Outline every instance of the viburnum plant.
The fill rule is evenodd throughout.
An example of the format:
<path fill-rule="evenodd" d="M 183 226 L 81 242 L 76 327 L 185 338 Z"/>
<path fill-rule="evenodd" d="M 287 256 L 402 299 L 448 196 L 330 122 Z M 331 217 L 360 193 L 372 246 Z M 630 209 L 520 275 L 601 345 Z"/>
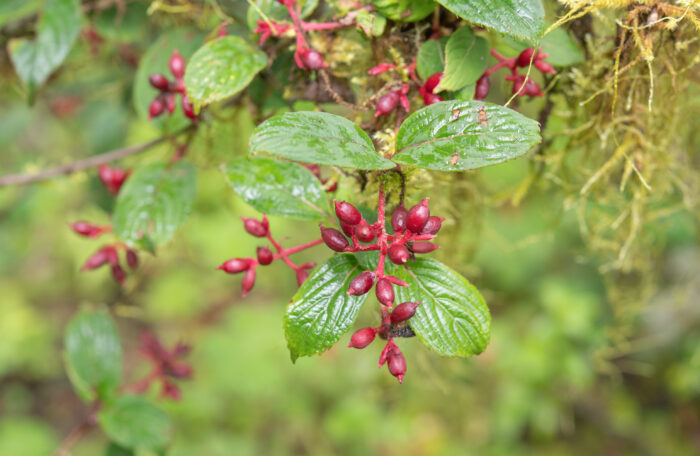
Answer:
<path fill-rule="evenodd" d="M 463 215 L 449 195 L 430 191 L 430 181 L 469 181 L 469 171 L 520 157 L 541 142 L 540 130 L 551 112 L 560 69 L 586 60 L 582 46 L 591 34 L 557 28 L 577 15 L 607 7 L 624 7 L 627 17 L 615 42 L 622 43 L 608 64 L 604 88 L 596 86 L 597 66 L 570 84 L 582 93 L 592 78 L 595 92 L 587 101 L 611 92 L 613 124 L 618 88 L 631 83 L 629 105 L 640 84 L 655 84 L 653 75 L 639 75 L 620 82 L 617 75 L 643 61 L 652 69 L 653 33 L 663 28 L 675 33 L 682 20 L 697 26 L 697 8 L 686 1 L 637 6 L 628 1 L 564 1 L 563 18 L 545 31 L 545 10 L 541 0 L 367 0 L 358 1 L 252 0 L 247 3 L 181 1 L 176 7 L 167 2 L 153 2 L 148 11 L 152 20 L 167 29 L 140 58 L 116 45 L 120 59 L 139 64 L 131 84 L 136 115 L 164 136 L 143 145 L 128 147 L 36 174 L 0 176 L 0 185 L 27 183 L 81 170 L 91 170 L 114 200 L 109 220 L 66 220 L 76 234 L 90 239 L 109 238 L 82 265 L 83 272 L 108 266 L 115 281 L 128 290 L 139 263 L 171 241 L 194 207 L 197 171 L 190 150 L 206 156 L 210 146 L 222 137 L 238 138 L 244 129 L 236 113 L 244 110 L 256 125 L 248 142 L 248 157 L 226 157 L 220 171 L 235 193 L 261 215 L 242 218 L 244 230 L 258 241 L 247 258 L 211 258 L 211 268 L 241 276 L 242 297 L 254 296 L 256 280 L 268 265 L 282 262 L 292 270 L 298 286 L 284 313 L 284 330 L 292 360 L 328 351 L 347 334 L 350 348 L 364 349 L 379 337 L 378 359 L 400 383 L 411 377 L 399 340 L 414 336 L 440 355 L 466 357 L 482 353 L 490 338 L 490 314 L 482 295 L 459 271 L 464 264 L 445 265 L 435 258 L 442 226 L 455 225 Z M 122 347 L 113 318 L 101 310 L 84 310 L 69 323 L 64 341 L 67 372 L 78 394 L 91 405 L 87 418 L 65 441 L 58 454 L 65 454 L 87 429 L 99 425 L 118 449 L 161 451 L 171 432 L 167 416 L 145 396 L 155 384 L 160 398 L 178 400 L 181 394 L 176 381 L 193 377 L 196 370 L 182 359 L 190 349 L 182 342 L 167 350 L 150 329 L 143 333 L 141 352 L 150 362 L 149 372 L 125 383 L 122 373 Z M 31 35 L 10 40 L 9 55 L 30 101 L 42 96 L 41 87 L 57 69 L 80 35 L 93 56 L 110 41 L 98 31 L 105 2 L 47 0 Z M 267 217 L 289 217 L 308 224 L 309 239 L 291 247 Z M 167 143 L 173 151 L 165 160 L 129 163 L 130 169 L 108 164 Z M 373 323 L 367 327 L 353 327 L 363 304 L 377 297 Z M 625 157 L 624 179 L 644 173 L 628 156 L 629 143 L 612 157 Z M 608 161 L 581 190 L 582 195 L 615 165 Z M 313 248 L 313 262 L 295 262 L 294 255 Z M 607 118 L 594 126 L 607 139 Z M 672 83 L 687 67 L 679 60 Z M 636 189 L 635 203 L 644 199 L 643 184 Z M 622 53 L 636 46 L 641 54 Z M 624 214 L 639 214 L 637 205 Z M 570 116 L 581 111 L 571 104 Z"/>

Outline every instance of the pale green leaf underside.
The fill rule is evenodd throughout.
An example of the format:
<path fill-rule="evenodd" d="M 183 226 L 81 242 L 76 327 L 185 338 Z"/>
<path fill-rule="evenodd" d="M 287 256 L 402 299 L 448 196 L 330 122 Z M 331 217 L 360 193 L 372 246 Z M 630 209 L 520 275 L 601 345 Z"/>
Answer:
<path fill-rule="evenodd" d="M 122 241 L 130 245 L 145 247 L 161 245 L 171 239 L 178 227 L 186 220 L 192 209 L 196 193 L 195 171 L 192 165 L 183 161 L 173 164 L 155 163 L 139 167 L 127 180 L 119 194 L 113 216 L 113 227 L 115 235 Z"/>
<path fill-rule="evenodd" d="M 226 36 L 209 42 L 196 51 L 187 64 L 185 79 L 188 95 L 193 104 L 199 107 L 228 98 L 238 93 L 248 85 L 256 74 L 266 66 L 267 62 L 266 54 L 251 46 L 239 37 L 233 36 Z"/>
<path fill-rule="evenodd" d="M 458 16 L 472 23 L 484 26 L 510 36 L 526 39 L 534 43 L 539 40 L 544 28 L 544 10 L 541 0 L 438 0 L 439 3 Z"/>
<path fill-rule="evenodd" d="M 334 256 L 318 267 L 304 283 L 292 299 L 285 314 L 285 333 L 293 362 L 300 356 L 310 356 L 324 351 L 332 347 L 351 326 L 358 312 L 368 295 L 354 296 L 347 295 L 350 280 L 360 273 L 362 269 L 354 256 L 350 254 L 340 254 Z"/>
<path fill-rule="evenodd" d="M 164 411 L 142 396 L 125 395 L 117 398 L 111 403 L 107 404 L 99 413 L 98 418 L 100 425 L 109 438 L 115 443 L 131 449 L 138 449 L 156 450 L 164 448 L 170 440 L 172 431 L 170 418 Z"/>
<path fill-rule="evenodd" d="M 475 287 L 468 282 L 463 276 L 436 260 L 428 258 L 420 258 L 408 264 L 408 268 L 400 268 L 396 275 L 410 285 L 406 287 L 395 287 L 397 302 L 420 302 L 415 314 L 409 321 L 410 326 L 422 341 L 441 355 L 466 357 L 481 353 L 488 343 L 490 336 L 490 314 L 483 298 Z"/>
<path fill-rule="evenodd" d="M 471 169 L 496 164 L 522 155 L 541 140 L 539 133 L 539 123 L 517 112 L 499 105 L 477 101 L 447 101 L 431 105 L 420 110 L 408 117 L 401 126 L 397 136 L 396 145 L 398 153 L 392 158 L 395 162 L 434 170 L 451 171 Z"/>
<path fill-rule="evenodd" d="M 222 170 L 233 190 L 247 203 L 262 213 L 308 220 L 317 220 L 325 218 L 327 214 L 327 203 L 325 194 L 318 179 L 307 169 L 299 164 L 273 159 L 260 157 L 253 159 L 241 158 L 223 167 Z"/>
<path fill-rule="evenodd" d="M 250 154 L 264 152 L 298 162 L 340 166 L 366 170 L 377 170 L 393 168 L 395 164 L 379 155 L 374 148 L 372 141 L 365 132 L 349 120 L 339 116 L 322 112 L 303 111 L 299 112 L 289 112 L 270 118 L 257 127 L 250 140 Z"/>

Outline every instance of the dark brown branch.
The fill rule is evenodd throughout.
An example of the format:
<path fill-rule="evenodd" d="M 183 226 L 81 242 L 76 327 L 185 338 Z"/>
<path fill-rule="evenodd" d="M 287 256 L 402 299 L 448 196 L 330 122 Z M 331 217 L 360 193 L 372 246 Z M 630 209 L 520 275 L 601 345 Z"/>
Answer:
<path fill-rule="evenodd" d="M 143 152 L 162 143 L 170 138 L 194 129 L 195 125 L 191 125 L 180 130 L 169 136 L 164 136 L 140 145 L 132 146 L 115 150 L 102 154 L 94 156 L 68 164 L 55 167 L 37 173 L 27 174 L 16 174 L 0 176 L 0 187 L 15 185 L 22 185 L 31 183 L 77 172 Z"/>

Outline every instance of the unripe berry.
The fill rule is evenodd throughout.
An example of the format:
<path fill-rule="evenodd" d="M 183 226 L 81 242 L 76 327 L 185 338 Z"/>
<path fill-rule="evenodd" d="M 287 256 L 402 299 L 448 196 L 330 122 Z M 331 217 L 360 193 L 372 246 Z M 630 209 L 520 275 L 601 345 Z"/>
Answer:
<path fill-rule="evenodd" d="M 169 67 L 173 75 L 178 79 L 182 78 L 184 76 L 185 68 L 185 62 L 183 58 L 176 49 L 174 50 L 172 55 L 169 61 Z"/>
<path fill-rule="evenodd" d="M 156 97 L 151 103 L 149 107 L 149 119 L 160 116 L 164 112 L 165 106 L 163 101 L 160 97 Z"/>
<path fill-rule="evenodd" d="M 194 108 L 192 104 L 187 96 L 183 96 L 181 102 L 184 114 L 189 118 L 194 120 L 198 117 L 195 113 Z"/>
<path fill-rule="evenodd" d="M 121 285 L 123 285 L 124 282 L 126 278 L 126 274 L 123 268 L 118 264 L 113 264 L 111 268 L 111 272 L 113 277 L 115 281 Z"/>
<path fill-rule="evenodd" d="M 296 271 L 296 279 L 298 286 L 301 286 L 308 277 L 309 275 L 308 271 L 304 269 L 300 269 Z"/>
<path fill-rule="evenodd" d="M 326 228 L 320 225 L 322 239 L 327 246 L 333 250 L 339 252 L 343 252 L 349 244 L 348 240 L 345 238 L 341 232 L 335 229 L 331 228 Z"/>
<path fill-rule="evenodd" d="M 251 264 L 245 259 L 239 258 L 234 258 L 228 260 L 216 268 L 219 270 L 222 270 L 229 274 L 234 274 L 242 272 L 248 270 Z"/>
<path fill-rule="evenodd" d="M 410 231 L 417 234 L 421 232 L 431 214 L 430 213 L 428 205 L 429 198 L 426 198 L 418 204 L 414 206 L 409 210 L 406 222 L 406 228 Z"/>
<path fill-rule="evenodd" d="M 391 217 L 391 223 L 393 231 L 396 233 L 404 231 L 406 228 L 406 223 L 408 216 L 408 212 L 404 206 L 402 202 L 394 211 Z"/>
<path fill-rule="evenodd" d="M 368 327 L 367 328 L 363 328 L 357 331 L 351 336 L 351 340 L 348 347 L 360 349 L 364 348 L 370 344 L 374 339 L 376 335 L 376 329 Z"/>
<path fill-rule="evenodd" d="M 534 48 L 530 47 L 522 51 L 516 60 L 516 66 L 521 67 L 528 67 L 532 58 L 534 52 L 535 52 Z"/>
<path fill-rule="evenodd" d="M 139 259 L 137 253 L 133 250 L 132 249 L 128 249 L 126 253 L 126 258 L 129 268 L 134 269 L 138 268 L 139 263 Z"/>
<path fill-rule="evenodd" d="M 257 256 L 258 262 L 262 265 L 269 265 L 273 260 L 273 254 L 271 250 L 267 247 L 257 247 Z"/>
<path fill-rule="evenodd" d="M 345 202 L 341 202 L 335 201 L 335 211 L 338 218 L 341 222 L 350 225 L 357 225 L 362 221 L 362 217 L 360 213 L 352 204 Z"/>
<path fill-rule="evenodd" d="M 299 52 L 302 61 L 307 69 L 314 70 L 318 70 L 327 67 L 320 53 L 314 50 L 310 49 L 299 50 Z"/>
<path fill-rule="evenodd" d="M 395 297 L 392 283 L 386 278 L 382 278 L 377 281 L 375 289 L 376 296 L 379 302 L 385 306 L 389 306 L 393 305 Z"/>
<path fill-rule="evenodd" d="M 414 242 L 411 248 L 412 251 L 419 254 L 432 252 L 433 251 L 440 247 L 430 242 Z"/>
<path fill-rule="evenodd" d="M 393 111 L 397 106 L 400 100 L 400 95 L 399 91 L 393 91 L 383 96 L 377 101 L 375 113 L 375 117 L 387 115 Z"/>
<path fill-rule="evenodd" d="M 244 223 L 244 229 L 250 234 L 256 237 L 264 237 L 268 235 L 268 230 L 264 223 L 258 220 L 253 218 L 249 218 L 241 217 Z"/>
<path fill-rule="evenodd" d="M 375 279 L 375 274 L 370 271 L 365 271 L 360 274 L 351 280 L 349 286 L 348 295 L 362 295 L 367 293 L 371 289 Z"/>
<path fill-rule="evenodd" d="M 490 78 L 488 75 L 484 74 L 477 80 L 475 89 L 475 93 L 474 98 L 477 100 L 481 100 L 485 99 L 488 94 L 490 90 Z"/>
<path fill-rule="evenodd" d="M 160 74 L 153 74 L 149 76 L 149 83 L 155 88 L 161 91 L 167 91 L 168 89 L 169 83 L 167 79 L 164 75 Z"/>
<path fill-rule="evenodd" d="M 375 234 L 373 229 L 369 225 L 365 224 L 360 224 L 355 227 L 355 233 L 358 239 L 363 242 L 370 242 L 375 238 Z"/>
<path fill-rule="evenodd" d="M 427 106 L 444 101 L 444 99 L 439 95 L 432 93 L 427 93 L 423 96 L 424 104 Z"/>
<path fill-rule="evenodd" d="M 398 244 L 392 244 L 388 250 L 388 256 L 391 261 L 395 264 L 401 265 L 406 263 L 410 259 L 410 254 L 408 250 L 404 245 Z"/>
<path fill-rule="evenodd" d="M 415 314 L 416 309 L 421 302 L 405 302 L 398 305 L 391 313 L 390 317 L 392 323 L 399 323 L 409 319 Z"/>
<path fill-rule="evenodd" d="M 245 297 L 248 292 L 252 290 L 255 282 L 256 274 L 255 268 L 250 268 L 246 273 L 242 281 L 242 297 Z"/>
<path fill-rule="evenodd" d="M 435 216 L 430 216 L 427 221 L 422 230 L 420 234 L 429 234 L 434 235 L 440 231 L 442 222 L 445 219 Z"/>
<path fill-rule="evenodd" d="M 387 363 L 390 373 L 398 379 L 401 384 L 406 372 L 406 362 L 404 357 L 400 351 L 396 348 L 390 352 L 387 357 Z"/>

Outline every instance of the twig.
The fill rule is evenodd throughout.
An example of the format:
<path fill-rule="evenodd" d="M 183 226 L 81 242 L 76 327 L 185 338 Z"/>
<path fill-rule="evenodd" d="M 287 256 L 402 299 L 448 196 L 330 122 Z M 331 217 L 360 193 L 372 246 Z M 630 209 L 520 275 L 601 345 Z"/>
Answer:
<path fill-rule="evenodd" d="M 102 154 L 94 156 L 68 164 L 59 166 L 35 173 L 27 174 L 15 174 L 0 176 L 0 187 L 15 185 L 22 185 L 53 178 L 59 176 L 73 173 L 140 153 L 158 145 L 172 137 L 193 130 L 197 126 L 191 125 L 169 135 L 161 137 L 140 145 L 118 149 Z"/>
<path fill-rule="evenodd" d="M 87 416 L 72 430 L 60 444 L 54 455 L 57 456 L 69 456 L 71 448 L 88 432 L 97 424 L 97 412 L 100 406 L 99 401 L 92 404 L 91 409 Z"/>

